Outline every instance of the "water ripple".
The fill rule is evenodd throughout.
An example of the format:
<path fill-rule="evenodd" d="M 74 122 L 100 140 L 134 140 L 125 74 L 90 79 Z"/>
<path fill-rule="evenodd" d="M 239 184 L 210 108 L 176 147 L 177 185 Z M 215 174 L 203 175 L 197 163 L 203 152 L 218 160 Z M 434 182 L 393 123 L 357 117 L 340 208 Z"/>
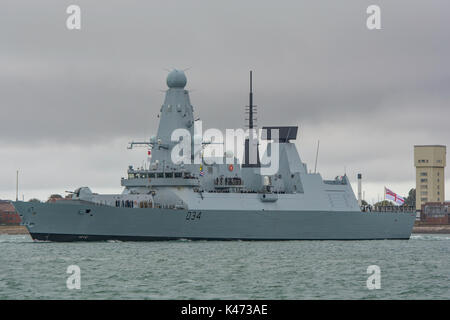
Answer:
<path fill-rule="evenodd" d="M 34 242 L 26 235 L 0 235 L 0 299 L 450 299 L 450 235 L 422 235 L 413 235 L 409 241 L 287 241 L 283 242 L 207 241 L 126 242 L 112 241 L 89 243 L 66 243 Z M 368 290 L 366 286 L 368 265 L 378 265 L 381 270 L 381 290 Z M 78 265 L 81 270 L 81 290 L 69 290 L 66 286 L 68 265 Z"/>

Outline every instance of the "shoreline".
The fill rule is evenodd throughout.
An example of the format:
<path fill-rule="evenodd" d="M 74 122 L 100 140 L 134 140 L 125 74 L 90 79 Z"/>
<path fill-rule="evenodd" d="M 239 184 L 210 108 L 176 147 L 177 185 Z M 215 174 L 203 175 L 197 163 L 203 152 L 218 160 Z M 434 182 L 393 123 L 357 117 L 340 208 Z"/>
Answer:
<path fill-rule="evenodd" d="M 18 235 L 22 235 L 29 234 L 29 233 L 25 226 L 15 225 L 0 225 L 0 234 Z"/>
<path fill-rule="evenodd" d="M 415 225 L 413 228 L 412 234 L 450 234 L 450 224 L 445 225 Z M 20 235 L 29 234 L 25 226 L 11 225 L 0 225 L 0 234 L 16 235 Z"/>
<path fill-rule="evenodd" d="M 450 225 L 432 225 L 430 226 L 415 226 L 414 225 L 412 234 L 450 234 Z"/>

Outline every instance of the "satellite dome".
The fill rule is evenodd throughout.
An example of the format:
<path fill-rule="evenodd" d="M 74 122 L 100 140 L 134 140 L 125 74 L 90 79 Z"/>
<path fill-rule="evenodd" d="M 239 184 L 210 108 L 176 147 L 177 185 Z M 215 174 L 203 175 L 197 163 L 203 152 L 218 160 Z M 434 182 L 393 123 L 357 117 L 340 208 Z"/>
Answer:
<path fill-rule="evenodd" d="M 175 69 L 168 74 L 167 79 L 167 84 L 169 88 L 184 88 L 187 82 L 187 79 L 185 75 L 184 71 Z"/>

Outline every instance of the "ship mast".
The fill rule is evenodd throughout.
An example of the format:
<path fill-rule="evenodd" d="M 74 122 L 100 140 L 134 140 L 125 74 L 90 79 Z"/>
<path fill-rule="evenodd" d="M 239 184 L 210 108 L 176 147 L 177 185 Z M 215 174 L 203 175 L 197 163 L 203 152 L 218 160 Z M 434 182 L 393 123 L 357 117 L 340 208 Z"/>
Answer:
<path fill-rule="evenodd" d="M 249 101 L 249 122 L 248 126 L 250 130 L 253 129 L 253 99 L 252 82 L 252 71 L 250 71 L 250 84 Z"/>
<path fill-rule="evenodd" d="M 258 145 L 257 141 L 255 141 L 255 137 L 256 129 L 255 131 L 256 123 L 257 118 L 254 118 L 254 114 L 256 114 L 256 107 L 253 103 L 252 73 L 250 70 L 250 85 L 249 100 L 249 104 L 246 108 L 246 113 L 248 113 L 248 121 L 249 137 L 245 141 L 245 160 L 242 167 L 259 167 L 260 165 Z"/>

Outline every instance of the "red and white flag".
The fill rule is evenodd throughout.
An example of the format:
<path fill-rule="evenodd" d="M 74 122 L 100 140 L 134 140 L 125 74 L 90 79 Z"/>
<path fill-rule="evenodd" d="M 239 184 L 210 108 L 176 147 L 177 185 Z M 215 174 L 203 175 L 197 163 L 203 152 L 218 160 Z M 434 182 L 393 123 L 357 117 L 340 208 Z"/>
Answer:
<path fill-rule="evenodd" d="M 399 205 L 403 205 L 405 200 L 404 199 L 404 198 L 390 190 L 385 187 L 385 199 L 394 201 L 395 203 Z"/>

